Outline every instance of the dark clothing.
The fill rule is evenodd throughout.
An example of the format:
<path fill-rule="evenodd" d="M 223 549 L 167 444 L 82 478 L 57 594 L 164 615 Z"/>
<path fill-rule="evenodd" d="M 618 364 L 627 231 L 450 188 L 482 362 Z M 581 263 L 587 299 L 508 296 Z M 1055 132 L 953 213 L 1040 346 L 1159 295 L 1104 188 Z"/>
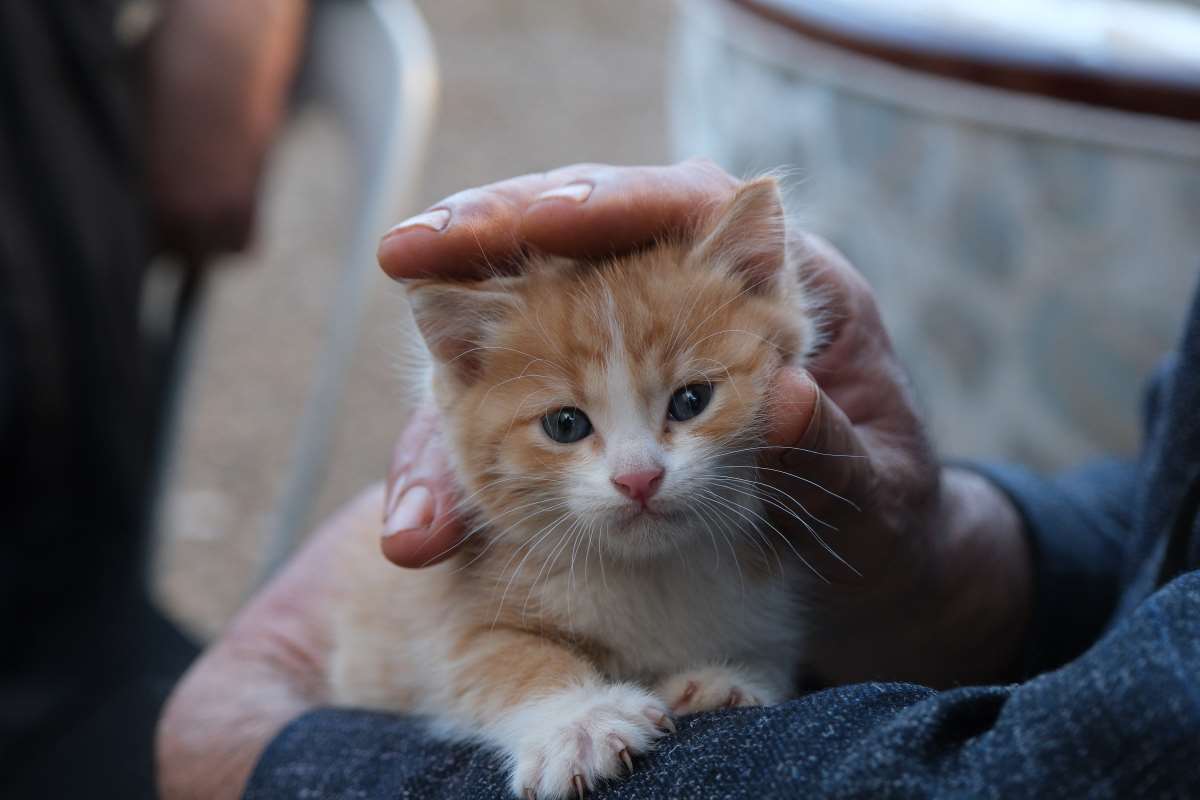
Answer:
<path fill-rule="evenodd" d="M 1198 295 L 1178 353 L 1165 364 L 1147 398 L 1145 448 L 1136 463 L 1103 463 L 1048 481 L 1015 468 L 984 469 L 1013 497 L 1027 524 L 1036 558 L 1035 621 L 1026 647 L 1029 679 L 1019 685 L 963 688 L 938 692 L 914 685 L 869 683 L 816 692 L 776 707 L 707 713 L 681 720 L 679 732 L 641 760 L 631 778 L 602 788 L 596 798 L 942 797 L 946 798 L 1200 797 L 1200 570 L 1200 376 L 1200 299 Z M 502 764 L 491 752 L 433 741 L 416 720 L 368 712 L 319 710 L 295 720 L 275 739 L 260 760 L 247 791 L 247 798 L 322 797 L 483 799 L 508 796 Z"/>
<path fill-rule="evenodd" d="M 0 494 L 6 545 L 0 565 L 0 622 L 6 637 L 0 652 L 0 797 L 152 797 L 151 737 L 159 705 L 194 649 L 151 608 L 144 582 L 147 487 L 156 420 L 155 402 L 146 380 L 144 343 L 138 328 L 141 285 L 153 246 L 142 177 L 141 118 L 133 53 L 118 44 L 114 30 L 116 0 L 20 0 L 0 3 L 0 449 Z"/>

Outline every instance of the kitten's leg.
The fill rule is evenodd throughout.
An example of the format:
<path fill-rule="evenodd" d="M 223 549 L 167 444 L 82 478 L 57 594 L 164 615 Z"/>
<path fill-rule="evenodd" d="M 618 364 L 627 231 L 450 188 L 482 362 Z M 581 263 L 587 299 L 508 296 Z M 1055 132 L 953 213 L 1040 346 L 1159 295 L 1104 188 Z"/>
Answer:
<path fill-rule="evenodd" d="M 686 715 L 721 708 L 770 705 L 780 701 L 787 695 L 785 690 L 775 687 L 769 679 L 755 674 L 753 670 L 734 665 L 716 664 L 683 671 L 660 682 L 656 691 L 667 703 L 674 715 Z"/>
<path fill-rule="evenodd" d="M 546 800 L 579 795 L 606 779 L 617 777 L 632 767 L 632 757 L 650 748 L 655 740 L 674 727 L 665 704 L 655 695 L 635 685 L 607 683 L 587 660 L 560 644 L 523 631 L 483 629 L 466 634 L 454 649 L 452 685 L 448 700 L 452 717 L 462 725 L 468 725 L 473 735 L 493 743 L 506 753 L 513 768 L 511 786 L 519 797 Z"/>

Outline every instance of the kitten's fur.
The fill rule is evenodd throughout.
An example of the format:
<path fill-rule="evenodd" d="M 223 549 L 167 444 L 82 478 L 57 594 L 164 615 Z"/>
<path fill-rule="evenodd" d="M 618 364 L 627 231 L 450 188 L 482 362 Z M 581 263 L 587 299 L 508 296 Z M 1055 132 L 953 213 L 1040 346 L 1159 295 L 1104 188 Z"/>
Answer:
<path fill-rule="evenodd" d="M 465 544 L 449 561 L 423 570 L 402 570 L 385 564 L 374 541 L 348 542 L 341 567 L 351 571 L 350 591 L 340 607 L 332 672 L 336 699 L 341 703 L 426 714 L 451 735 L 479 740 L 505 753 L 512 767 L 511 788 L 519 797 L 558 798 L 621 774 L 626 764 L 672 727 L 671 716 L 726 706 L 770 704 L 788 696 L 803 649 L 796 598 L 785 581 L 801 572 L 789 546 L 765 521 L 766 512 L 755 488 L 755 458 L 765 430 L 766 393 L 773 374 L 783 365 L 802 364 L 817 342 L 814 317 L 785 244 L 784 219 L 776 183 L 766 178 L 751 182 L 690 241 L 666 244 L 601 264 L 537 259 L 520 275 L 476 283 L 418 282 L 408 289 L 416 319 L 434 360 L 432 388 L 473 525 Z M 572 445 L 552 441 L 539 423 L 543 414 L 573 406 L 590 416 L 595 432 Z M 665 469 L 648 514 L 612 484 L 614 475 L 651 466 Z M 684 423 L 667 418 L 668 400 L 680 386 L 704 383 L 714 387 L 708 408 Z"/>

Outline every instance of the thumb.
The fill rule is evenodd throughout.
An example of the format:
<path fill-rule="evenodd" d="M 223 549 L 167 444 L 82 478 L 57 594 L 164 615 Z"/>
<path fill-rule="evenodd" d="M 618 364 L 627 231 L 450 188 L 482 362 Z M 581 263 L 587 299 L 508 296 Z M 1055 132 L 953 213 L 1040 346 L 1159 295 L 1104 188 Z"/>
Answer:
<path fill-rule="evenodd" d="M 844 412 L 819 388 L 810 374 L 802 369 L 786 368 L 777 377 L 768 406 L 773 417 L 766 448 L 759 459 L 760 480 L 773 489 L 768 509 L 782 530 L 792 530 L 794 541 L 814 544 L 814 565 L 844 563 L 823 541 L 848 522 L 852 522 L 865 502 L 874 470 L 858 433 Z M 835 569 L 833 575 L 843 574 L 846 568 Z M 818 570 L 826 576 L 831 573 L 822 567 Z"/>
<path fill-rule="evenodd" d="M 456 512 L 458 492 L 435 416 L 422 410 L 416 413 L 396 447 L 384 507 L 383 535 L 381 549 L 385 557 L 399 566 L 417 568 L 432 565 L 450 556 L 458 546 L 463 532 L 463 522 Z"/>
<path fill-rule="evenodd" d="M 816 383 L 812 375 L 803 369 L 791 367 L 781 370 L 775 381 L 768 404 L 771 422 L 767 438 L 768 449 L 762 463 L 784 469 L 820 464 L 814 471 L 840 488 L 850 488 L 856 475 L 867 467 L 865 451 L 860 436 L 847 416 Z"/>

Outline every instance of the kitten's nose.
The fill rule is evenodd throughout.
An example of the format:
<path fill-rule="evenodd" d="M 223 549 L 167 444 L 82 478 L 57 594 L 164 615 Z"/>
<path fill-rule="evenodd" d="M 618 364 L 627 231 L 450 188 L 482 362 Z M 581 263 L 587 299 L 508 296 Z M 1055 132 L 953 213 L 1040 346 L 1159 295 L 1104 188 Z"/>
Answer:
<path fill-rule="evenodd" d="M 622 494 L 643 505 L 655 494 L 661 484 L 664 471 L 660 466 L 650 469 L 627 473 L 612 478 L 612 482 Z"/>

